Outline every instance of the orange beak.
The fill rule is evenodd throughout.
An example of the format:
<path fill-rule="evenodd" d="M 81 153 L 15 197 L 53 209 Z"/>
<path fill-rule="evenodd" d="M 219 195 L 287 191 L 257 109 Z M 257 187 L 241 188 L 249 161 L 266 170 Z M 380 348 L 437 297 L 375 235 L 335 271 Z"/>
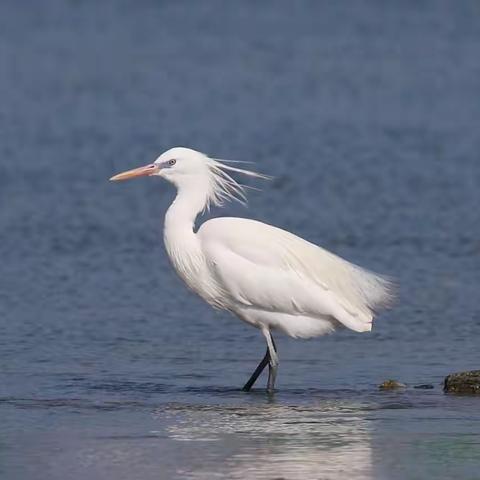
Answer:
<path fill-rule="evenodd" d="M 113 176 L 108 180 L 112 181 L 116 181 L 125 180 L 137 177 L 146 176 L 151 176 L 159 171 L 159 167 L 154 164 L 150 164 L 145 166 L 123 172 Z"/>

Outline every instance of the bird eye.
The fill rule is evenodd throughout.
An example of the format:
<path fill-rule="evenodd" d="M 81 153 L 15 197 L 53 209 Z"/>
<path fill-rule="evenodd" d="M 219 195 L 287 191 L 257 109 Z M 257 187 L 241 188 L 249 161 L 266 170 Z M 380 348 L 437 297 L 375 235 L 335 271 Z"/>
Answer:
<path fill-rule="evenodd" d="M 176 160 L 174 159 L 172 159 L 168 161 L 168 165 L 171 166 L 175 165 L 176 164 Z"/>

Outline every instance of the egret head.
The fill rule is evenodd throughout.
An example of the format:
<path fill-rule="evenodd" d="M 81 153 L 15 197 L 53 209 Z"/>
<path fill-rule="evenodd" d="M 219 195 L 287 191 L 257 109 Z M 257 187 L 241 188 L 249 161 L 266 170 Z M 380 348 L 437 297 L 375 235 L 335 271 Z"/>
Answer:
<path fill-rule="evenodd" d="M 209 158 L 204 154 L 195 150 L 183 147 L 174 147 L 161 154 L 153 163 L 156 167 L 157 171 L 155 175 L 162 177 L 178 187 L 185 183 L 190 183 L 190 181 L 198 181 L 209 176 Z"/>
<path fill-rule="evenodd" d="M 208 174 L 208 168 L 207 163 L 208 157 L 200 152 L 190 149 L 182 147 L 175 147 L 161 154 L 153 163 L 137 168 L 120 173 L 110 178 L 111 181 L 116 181 L 125 180 L 142 176 L 161 176 L 177 186 L 180 178 L 187 176 L 200 176 Z"/>
<path fill-rule="evenodd" d="M 205 194 L 205 205 L 207 209 L 211 203 L 215 205 L 222 205 L 225 200 L 236 200 L 244 203 L 246 199 L 244 191 L 245 187 L 232 178 L 225 170 L 231 171 L 258 178 L 269 178 L 268 176 L 251 171 L 238 168 L 225 164 L 233 162 L 224 160 L 213 159 L 202 153 L 195 150 L 183 147 L 174 147 L 161 154 L 153 163 L 115 175 L 109 179 L 113 181 L 125 180 L 142 176 L 153 176 L 162 177 L 176 186 L 178 190 L 202 190 Z"/>

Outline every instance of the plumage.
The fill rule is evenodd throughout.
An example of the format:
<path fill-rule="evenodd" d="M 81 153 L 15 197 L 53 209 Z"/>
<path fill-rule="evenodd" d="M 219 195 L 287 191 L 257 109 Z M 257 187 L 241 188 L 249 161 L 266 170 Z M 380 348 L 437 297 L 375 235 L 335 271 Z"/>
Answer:
<path fill-rule="evenodd" d="M 260 329 L 267 339 L 268 351 L 258 368 L 270 363 L 268 389 L 273 390 L 278 359 L 271 332 L 279 330 L 293 337 L 308 338 L 332 332 L 336 329 L 345 327 L 358 332 L 370 331 L 375 313 L 390 304 L 393 298 L 391 281 L 351 263 L 285 230 L 254 220 L 226 217 L 207 220 L 196 232 L 195 221 L 198 214 L 209 209 L 211 205 L 220 206 L 228 200 L 246 201 L 245 188 L 232 177 L 231 173 L 260 178 L 270 178 L 265 175 L 233 166 L 190 149 L 178 147 L 163 153 L 153 164 L 114 176 L 113 181 L 143 175 L 164 177 L 177 187 L 177 196 L 165 215 L 164 240 L 168 255 L 174 268 L 189 288 L 199 295 L 213 307 L 229 311 L 248 323 Z M 256 371 L 248 383 L 248 390 L 258 375 Z"/>
<path fill-rule="evenodd" d="M 212 281 L 221 285 L 227 294 L 220 299 L 215 299 L 215 303 L 222 302 L 222 307 L 235 313 L 250 323 L 260 326 L 266 322 L 292 336 L 306 338 L 322 334 L 343 326 L 359 332 L 371 330 L 374 311 L 391 302 L 389 283 L 386 279 L 366 271 L 291 233 L 263 223 L 246 219 L 226 217 L 209 220 L 200 227 L 198 233 L 206 261 L 212 274 Z M 302 327 L 292 324 L 298 316 L 302 317 Z M 257 320 L 255 312 L 262 312 L 261 319 Z M 275 318 L 276 313 L 283 313 L 282 317 Z M 267 313 L 272 313 L 270 322 Z M 318 327 L 314 325 L 318 319 Z"/>

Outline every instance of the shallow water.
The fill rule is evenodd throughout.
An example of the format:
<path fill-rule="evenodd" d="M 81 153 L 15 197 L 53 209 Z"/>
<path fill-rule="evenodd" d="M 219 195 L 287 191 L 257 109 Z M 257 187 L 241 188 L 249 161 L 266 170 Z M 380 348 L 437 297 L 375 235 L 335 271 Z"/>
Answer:
<path fill-rule="evenodd" d="M 477 2 L 400 2 L 388 6 L 379 2 L 231 2 L 75 2 L 5 2 L 0 3 L 0 199 L 0 357 L 1 479 L 210 479 L 214 478 L 297 479 L 477 479 L 480 463 L 480 399 L 442 394 L 441 383 L 446 373 L 479 367 L 480 309 L 477 299 L 480 276 L 480 164 L 479 160 L 480 36 Z M 259 332 L 207 306 L 188 292 L 171 270 L 161 244 L 162 216 L 174 193 L 168 185 L 152 180 L 110 185 L 106 179 L 116 172 L 149 162 L 161 151 L 179 143 L 222 157 L 257 161 L 257 168 L 276 177 L 251 193 L 249 210 L 234 206 L 212 213 L 249 216 L 286 228 L 369 268 L 394 276 L 400 285 L 398 305 L 378 319 L 371 334 L 344 332 L 307 342 L 278 337 L 281 364 L 276 394 L 270 397 L 263 392 L 264 377 L 250 395 L 239 391 L 266 348 Z M 376 386 L 389 377 L 407 383 L 407 390 L 382 393 Z M 412 388 L 423 382 L 435 386 L 430 391 Z"/>

